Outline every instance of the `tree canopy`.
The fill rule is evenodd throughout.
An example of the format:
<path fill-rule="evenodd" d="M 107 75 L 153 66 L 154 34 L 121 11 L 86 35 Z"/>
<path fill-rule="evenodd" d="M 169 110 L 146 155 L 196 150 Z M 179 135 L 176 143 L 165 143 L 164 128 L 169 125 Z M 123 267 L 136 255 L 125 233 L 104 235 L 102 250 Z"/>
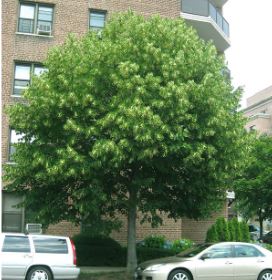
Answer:
<path fill-rule="evenodd" d="M 248 217 L 253 218 L 254 216 L 259 219 L 261 231 L 261 236 L 263 231 L 263 221 L 266 219 L 272 219 L 272 203 L 271 205 L 272 197 L 272 140 L 270 136 L 263 135 L 257 138 L 256 138 L 252 145 L 250 157 L 246 167 L 241 175 L 236 182 L 235 192 L 239 211 L 248 218 Z"/>
<path fill-rule="evenodd" d="M 36 211 L 38 219 L 45 224 L 57 222 L 63 219 L 79 222 L 101 216 L 115 218 L 121 213 L 128 216 L 128 268 L 136 265 L 135 248 L 135 222 L 137 211 L 141 211 L 145 219 L 153 223 L 159 222 L 158 212 L 167 212 L 172 219 L 184 216 L 195 219 L 205 217 L 218 208 L 225 197 L 226 183 L 235 173 L 245 152 L 244 129 L 244 120 L 237 111 L 241 91 L 234 91 L 229 80 L 224 74 L 224 58 L 218 55 L 214 46 L 201 40 L 192 28 L 188 28 L 182 19 L 175 20 L 157 17 L 145 18 L 129 12 L 112 17 L 100 35 L 93 31 L 81 38 L 71 36 L 64 45 L 52 49 L 45 63 L 48 71 L 39 78 L 35 78 L 24 94 L 25 104 L 17 103 L 9 108 L 10 125 L 17 131 L 24 134 L 23 141 L 17 144 L 14 156 L 16 164 L 7 166 L 5 172 L 9 184 L 8 188 L 25 194 L 25 206 Z"/>

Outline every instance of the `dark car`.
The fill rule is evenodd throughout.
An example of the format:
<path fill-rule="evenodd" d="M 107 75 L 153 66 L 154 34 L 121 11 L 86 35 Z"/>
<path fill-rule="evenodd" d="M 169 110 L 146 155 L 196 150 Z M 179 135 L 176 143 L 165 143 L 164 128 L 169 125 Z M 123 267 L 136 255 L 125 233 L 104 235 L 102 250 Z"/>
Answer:
<path fill-rule="evenodd" d="M 272 231 L 269 232 L 263 236 L 261 240 L 265 243 L 272 244 Z"/>

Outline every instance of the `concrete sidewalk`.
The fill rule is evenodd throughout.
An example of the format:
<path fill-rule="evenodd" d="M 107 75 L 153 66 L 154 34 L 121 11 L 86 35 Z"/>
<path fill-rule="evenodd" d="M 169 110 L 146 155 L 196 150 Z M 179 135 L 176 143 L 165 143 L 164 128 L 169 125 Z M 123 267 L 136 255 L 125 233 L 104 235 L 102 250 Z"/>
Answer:
<path fill-rule="evenodd" d="M 81 274 L 82 273 L 86 273 L 90 274 L 95 273 L 99 273 L 106 272 L 104 273 L 117 272 L 122 272 L 126 271 L 126 267 L 98 267 L 82 266 L 84 267 L 80 267 Z"/>

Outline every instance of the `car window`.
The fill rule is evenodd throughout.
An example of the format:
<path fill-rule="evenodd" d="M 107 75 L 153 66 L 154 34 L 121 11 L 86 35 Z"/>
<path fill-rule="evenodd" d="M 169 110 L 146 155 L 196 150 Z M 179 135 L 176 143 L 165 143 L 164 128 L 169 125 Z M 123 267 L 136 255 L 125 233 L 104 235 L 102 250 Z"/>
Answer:
<path fill-rule="evenodd" d="M 184 258 L 193 257 L 195 256 L 207 248 L 211 246 L 211 244 L 200 244 L 202 245 L 197 245 L 197 246 L 186 250 L 178 254 L 177 256 L 180 257 Z"/>
<path fill-rule="evenodd" d="M 68 253 L 68 249 L 66 239 L 58 238 L 52 238 L 44 237 L 40 236 L 42 237 L 33 237 L 33 241 L 36 253 L 43 253 L 62 254 L 66 254 Z"/>
<path fill-rule="evenodd" d="M 5 236 L 3 245 L 2 250 L 2 252 L 21 252 L 28 253 L 31 251 L 28 237 L 24 236 Z"/>
<path fill-rule="evenodd" d="M 257 257 L 264 256 L 258 249 L 252 246 L 242 245 L 235 245 L 235 256 L 238 257 Z"/>
<path fill-rule="evenodd" d="M 224 258 L 228 258 L 232 257 L 232 247 L 229 245 L 219 245 L 221 246 L 216 246 L 205 252 L 205 254 L 204 254 L 206 258 L 211 259 Z"/>

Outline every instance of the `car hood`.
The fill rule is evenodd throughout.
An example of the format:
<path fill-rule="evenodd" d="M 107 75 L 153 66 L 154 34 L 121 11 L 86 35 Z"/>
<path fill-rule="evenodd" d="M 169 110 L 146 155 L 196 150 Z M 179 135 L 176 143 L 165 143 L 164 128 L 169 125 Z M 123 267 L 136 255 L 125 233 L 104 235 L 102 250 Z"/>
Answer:
<path fill-rule="evenodd" d="M 161 264 L 165 264 L 176 263 L 189 261 L 192 259 L 190 258 L 185 258 L 174 256 L 172 257 L 168 257 L 155 259 L 141 263 L 139 266 L 142 269 L 144 269 L 152 265 Z"/>

